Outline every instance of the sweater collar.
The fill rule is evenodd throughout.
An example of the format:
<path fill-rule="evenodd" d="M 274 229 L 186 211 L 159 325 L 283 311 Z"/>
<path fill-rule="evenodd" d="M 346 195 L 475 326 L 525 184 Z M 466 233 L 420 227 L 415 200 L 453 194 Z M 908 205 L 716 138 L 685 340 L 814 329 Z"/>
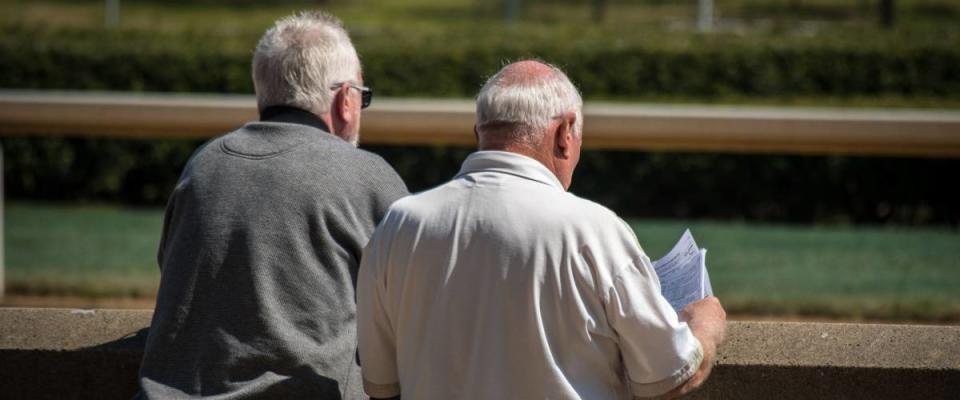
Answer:
<path fill-rule="evenodd" d="M 310 112 L 297 108 L 289 106 L 272 106 L 266 108 L 260 112 L 260 121 L 267 122 L 276 122 L 293 123 L 310 126 L 321 130 L 328 133 L 331 132 L 323 120 Z"/>

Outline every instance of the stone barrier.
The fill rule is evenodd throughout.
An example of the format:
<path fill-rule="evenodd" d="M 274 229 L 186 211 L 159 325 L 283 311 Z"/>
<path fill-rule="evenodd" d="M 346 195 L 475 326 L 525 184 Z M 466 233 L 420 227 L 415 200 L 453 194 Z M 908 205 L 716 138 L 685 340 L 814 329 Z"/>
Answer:
<path fill-rule="evenodd" d="M 690 398 L 728 399 L 960 399 L 960 326 L 932 326 L 829 323 L 741 322 L 729 322 L 726 343 L 721 347 L 718 363 L 710 380 Z M 135 393 L 137 372 L 151 315 L 150 310 L 93 310 L 0 308 L 0 399 L 128 399 Z"/>

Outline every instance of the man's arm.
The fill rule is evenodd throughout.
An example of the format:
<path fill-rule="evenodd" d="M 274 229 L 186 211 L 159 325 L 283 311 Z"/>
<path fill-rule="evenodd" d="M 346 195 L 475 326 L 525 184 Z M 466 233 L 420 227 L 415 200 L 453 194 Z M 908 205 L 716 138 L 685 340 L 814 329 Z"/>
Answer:
<path fill-rule="evenodd" d="M 696 389 L 704 383 L 712 370 L 716 355 L 717 347 L 724 341 L 726 314 L 719 301 L 716 297 L 711 296 L 688 305 L 680 312 L 680 319 L 687 322 L 693 334 L 701 344 L 704 356 L 697 372 L 681 385 L 663 396 L 667 399 L 679 397 L 689 393 Z"/>
<path fill-rule="evenodd" d="M 390 206 L 396 201 L 410 194 L 406 184 L 393 168 L 384 160 L 380 156 L 375 156 L 372 163 L 375 167 L 375 171 L 369 174 L 367 178 L 373 181 L 373 186 L 376 190 L 374 197 L 374 225 L 379 224 L 382 219 L 386 214 Z"/>
<path fill-rule="evenodd" d="M 382 273 L 389 256 L 389 234 L 385 234 L 388 238 L 384 239 L 379 231 L 373 235 L 364 252 L 359 269 L 357 288 L 357 330 L 360 362 L 364 391 L 373 399 L 384 399 L 400 396 L 399 378 L 397 364 L 396 339 L 389 311 L 385 302 L 385 278 Z M 380 228 L 390 230 L 390 219 L 389 215 Z"/>
<path fill-rule="evenodd" d="M 172 221 L 174 214 L 174 208 L 176 200 L 176 189 L 170 196 L 164 213 L 160 239 L 157 252 L 157 260 L 158 266 L 162 272 L 167 242 Z"/>

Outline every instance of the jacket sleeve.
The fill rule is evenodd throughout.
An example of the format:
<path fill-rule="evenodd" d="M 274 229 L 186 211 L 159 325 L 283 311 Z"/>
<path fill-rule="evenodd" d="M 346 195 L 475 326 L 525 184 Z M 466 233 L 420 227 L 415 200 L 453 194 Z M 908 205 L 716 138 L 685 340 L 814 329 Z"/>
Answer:
<path fill-rule="evenodd" d="M 649 397 L 661 395 L 682 384 L 696 372 L 703 358 L 701 345 L 685 322 L 679 321 L 677 314 L 661 294 L 659 281 L 650 261 L 638 244 L 632 231 L 624 222 L 622 227 L 613 232 L 614 238 L 608 238 L 605 261 L 611 273 L 608 285 L 604 290 L 607 319 L 618 335 L 621 355 L 629 385 L 634 396 Z"/>
<path fill-rule="evenodd" d="M 357 284 L 357 315 L 359 352 L 364 390 L 370 397 L 383 398 L 393 397 L 400 394 L 395 331 L 387 305 L 386 276 L 385 271 L 388 267 L 389 255 L 389 236 L 383 232 L 390 229 L 389 215 L 371 239 L 363 253 Z"/>

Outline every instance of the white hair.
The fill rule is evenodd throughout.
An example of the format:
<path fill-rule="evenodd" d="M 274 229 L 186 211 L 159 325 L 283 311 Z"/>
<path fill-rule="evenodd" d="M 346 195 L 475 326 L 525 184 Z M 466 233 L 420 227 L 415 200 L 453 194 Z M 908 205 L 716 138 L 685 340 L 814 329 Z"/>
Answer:
<path fill-rule="evenodd" d="M 575 112 L 576 119 L 573 129 L 574 135 L 580 135 L 582 130 L 582 101 L 579 91 L 559 68 L 543 62 L 553 73 L 525 76 L 519 79 L 515 77 L 516 73 L 505 73 L 509 68 L 503 69 L 487 80 L 477 96 L 476 112 L 477 116 L 477 131 L 479 135 L 503 135 L 501 139 L 532 145 L 539 144 L 544 131 L 550 125 L 551 120 L 569 112 Z"/>
<path fill-rule="evenodd" d="M 330 109 L 333 93 L 330 87 L 341 82 L 356 81 L 361 71 L 359 58 L 340 20 L 333 16 L 322 12 L 303 12 L 280 19 L 264 34 L 256 48 L 252 64 L 252 72 L 259 110 L 278 105 L 294 106 L 318 114 L 327 113 Z"/>

